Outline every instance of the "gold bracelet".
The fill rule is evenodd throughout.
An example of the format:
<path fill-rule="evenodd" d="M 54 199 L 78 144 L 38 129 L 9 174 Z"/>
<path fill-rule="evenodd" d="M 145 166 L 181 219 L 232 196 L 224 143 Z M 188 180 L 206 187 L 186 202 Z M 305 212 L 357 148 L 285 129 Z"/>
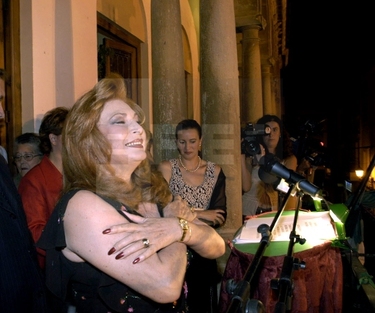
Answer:
<path fill-rule="evenodd" d="M 185 242 L 188 242 L 191 238 L 192 234 L 192 230 L 190 226 L 189 228 L 189 239 Z"/>
<path fill-rule="evenodd" d="M 185 219 L 178 217 L 179 224 L 182 230 L 182 235 L 180 240 L 178 241 L 183 242 L 186 236 L 187 231 L 190 230 L 190 226 L 189 226 L 187 221 Z"/>

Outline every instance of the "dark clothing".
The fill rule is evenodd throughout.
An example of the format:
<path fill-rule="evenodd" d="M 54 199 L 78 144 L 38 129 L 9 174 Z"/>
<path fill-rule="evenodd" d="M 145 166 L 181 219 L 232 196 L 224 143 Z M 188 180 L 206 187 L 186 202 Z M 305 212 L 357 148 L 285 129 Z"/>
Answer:
<path fill-rule="evenodd" d="M 221 209 L 226 212 L 223 214 L 224 218 L 225 221 L 227 216 L 226 196 L 225 191 L 226 177 L 223 171 L 221 170 L 218 176 L 218 178 L 213 191 L 210 203 L 207 209 L 208 210 L 217 209 Z M 216 227 L 218 227 L 217 224 Z"/>
<path fill-rule="evenodd" d="M 27 225 L 26 219 L 21 200 L 8 167 L 3 157 L 0 156 L 0 313 L 40 313 L 47 312 L 45 289 L 42 275 L 38 266 L 35 247 Z"/>
<path fill-rule="evenodd" d="M 217 269 L 217 263 L 216 259 L 208 259 L 201 256 L 194 251 L 190 249 L 191 257 L 186 273 L 186 282 L 188 290 L 187 302 L 189 308 L 189 312 L 196 313 L 214 313 L 218 312 L 217 302 L 218 304 L 217 285 L 221 280 L 221 276 Z"/>
<path fill-rule="evenodd" d="M 194 251 L 190 249 L 191 257 L 186 273 L 186 280 L 188 291 L 187 301 L 190 312 L 197 313 L 213 313 L 218 312 L 217 301 L 218 303 L 217 286 L 221 279 L 221 275 L 218 272 L 216 259 L 208 259 L 201 256 Z M 172 175 L 169 184 L 170 189 L 173 195 L 180 195 L 191 207 L 209 210 L 222 209 L 225 213 L 222 214 L 226 220 L 227 213 L 225 187 L 226 178 L 223 170 L 220 170 L 216 183 L 214 183 L 214 176 L 215 164 L 207 161 L 207 165 L 203 184 L 196 186 L 189 186 L 184 182 L 180 168 L 179 168 L 177 159 L 170 160 L 172 167 Z M 216 228 L 220 225 L 215 225 L 210 221 L 202 220 L 211 226 Z"/>
<path fill-rule="evenodd" d="M 218 271 L 216 259 L 208 259 L 198 255 L 195 251 L 191 251 L 192 255 L 186 274 L 186 281 L 188 288 L 188 294 L 187 301 L 189 308 L 189 312 L 198 313 L 214 313 L 218 312 L 218 305 L 217 285 L 221 280 L 221 276 Z M 221 209 L 225 211 L 224 216 L 226 218 L 227 213 L 225 189 L 225 183 L 226 177 L 222 170 L 221 170 L 213 190 L 210 202 L 208 206 L 207 210 L 214 209 Z"/>
<path fill-rule="evenodd" d="M 63 219 L 68 202 L 79 190 L 71 190 L 62 196 L 53 212 L 37 245 L 46 251 L 46 283 L 48 288 L 55 296 L 63 301 L 69 300 L 76 308 L 79 313 L 140 312 L 153 312 L 168 313 L 187 312 L 184 308 L 184 302 L 183 291 L 179 300 L 176 304 L 160 304 L 152 301 L 123 284 L 107 275 L 87 262 L 73 262 L 67 259 L 61 251 L 66 245 Z M 113 206 L 122 215 L 121 208 L 122 204 L 116 201 L 103 197 L 103 199 Z"/>

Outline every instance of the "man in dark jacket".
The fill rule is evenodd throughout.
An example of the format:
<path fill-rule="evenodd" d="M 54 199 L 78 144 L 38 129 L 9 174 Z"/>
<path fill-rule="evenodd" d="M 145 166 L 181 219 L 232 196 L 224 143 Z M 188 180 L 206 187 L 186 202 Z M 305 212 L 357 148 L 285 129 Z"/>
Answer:
<path fill-rule="evenodd" d="M 18 193 L 7 164 L 4 158 L 0 155 L 0 312 L 5 313 L 46 313 L 47 311 L 44 282 L 39 269 L 36 257 L 36 251 L 27 224 L 25 215 L 20 197 Z M 4 120 L 4 111 L 2 105 L 2 101 L 4 97 L 4 80 L 1 78 L 4 71 L 0 71 L 0 120 Z"/>

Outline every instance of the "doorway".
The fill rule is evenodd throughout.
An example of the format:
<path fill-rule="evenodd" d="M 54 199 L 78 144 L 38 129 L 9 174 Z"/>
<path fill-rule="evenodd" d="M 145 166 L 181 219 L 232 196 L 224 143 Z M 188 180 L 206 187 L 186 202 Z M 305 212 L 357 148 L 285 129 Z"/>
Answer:
<path fill-rule="evenodd" d="M 11 157 L 13 154 L 13 143 L 15 138 L 22 133 L 21 88 L 20 65 L 20 4 L 19 0 L 0 0 L 0 68 L 4 69 L 5 91 L 5 96 L 3 102 L 3 106 L 5 113 L 5 117 L 4 121 L 0 122 L 0 144 L 6 149 L 8 156 L 8 162 L 11 166 Z M 11 172 L 15 168 L 10 166 Z"/>
<path fill-rule="evenodd" d="M 112 21 L 103 16 L 102 14 L 98 13 L 98 76 L 98 80 L 112 73 L 116 73 L 121 75 L 125 79 L 125 83 L 127 88 L 127 96 L 133 100 L 141 106 L 140 91 L 138 81 L 140 77 L 140 53 L 141 41 L 123 29 Z"/>

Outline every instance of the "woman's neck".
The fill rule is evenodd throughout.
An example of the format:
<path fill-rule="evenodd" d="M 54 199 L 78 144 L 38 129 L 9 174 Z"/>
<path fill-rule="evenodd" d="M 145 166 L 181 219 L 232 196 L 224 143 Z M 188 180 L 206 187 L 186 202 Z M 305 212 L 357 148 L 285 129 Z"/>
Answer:
<path fill-rule="evenodd" d="M 274 154 L 276 153 L 276 148 L 268 148 L 268 152 Z"/>
<path fill-rule="evenodd" d="M 120 178 L 129 183 L 131 182 L 131 176 L 137 166 L 131 167 L 128 165 L 123 165 L 125 164 L 119 165 L 112 165 L 115 171 L 115 175 Z"/>
<path fill-rule="evenodd" d="M 198 155 L 192 159 L 190 160 L 188 160 L 184 159 L 180 154 L 179 157 L 179 162 L 182 168 L 183 168 L 188 172 L 194 172 L 198 170 L 200 168 L 202 160 Z"/>
<path fill-rule="evenodd" d="M 62 175 L 63 172 L 62 159 L 62 155 L 53 151 L 51 151 L 48 157 L 49 159 Z"/>

